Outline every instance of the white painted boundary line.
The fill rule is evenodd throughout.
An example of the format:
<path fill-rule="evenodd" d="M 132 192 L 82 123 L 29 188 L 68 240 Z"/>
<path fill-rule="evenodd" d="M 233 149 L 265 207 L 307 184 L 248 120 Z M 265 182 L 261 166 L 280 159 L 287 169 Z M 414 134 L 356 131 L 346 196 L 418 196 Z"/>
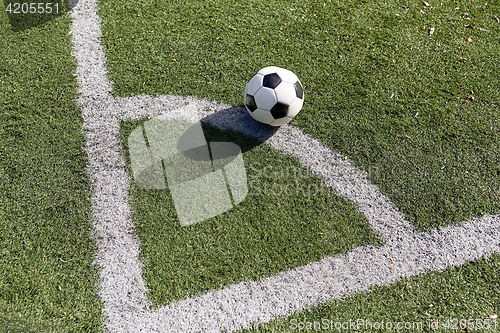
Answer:
<path fill-rule="evenodd" d="M 467 261 L 500 251 L 500 216 L 487 216 L 455 226 L 418 234 L 383 194 L 373 185 L 345 158 L 293 127 L 287 125 L 274 134 L 262 126 L 251 122 L 243 110 L 212 102 L 175 96 L 116 98 L 110 97 L 111 83 L 107 80 L 104 55 L 100 41 L 101 31 L 94 0 L 82 0 L 72 12 L 74 55 L 78 63 L 77 80 L 80 85 L 82 112 L 87 140 L 86 149 L 89 159 L 88 169 L 93 186 L 92 201 L 94 224 L 98 247 L 96 263 L 101 267 L 100 296 L 104 303 L 105 329 L 111 332 L 216 332 L 222 330 L 233 331 L 249 326 L 254 322 L 265 322 L 317 304 L 374 286 L 388 284 L 401 278 L 463 264 Z M 142 274 L 142 265 L 138 258 L 140 244 L 129 227 L 133 225 L 128 199 L 129 180 L 123 165 L 124 159 L 119 136 L 119 120 L 153 117 L 164 113 L 171 118 L 183 117 L 194 120 L 202 119 L 217 126 L 268 139 L 266 143 L 296 157 L 313 172 L 323 178 L 326 184 L 354 202 L 367 217 L 371 227 L 387 241 L 382 248 L 360 247 L 343 256 L 327 258 L 260 281 L 244 282 L 174 303 L 156 310 L 150 310 Z"/>

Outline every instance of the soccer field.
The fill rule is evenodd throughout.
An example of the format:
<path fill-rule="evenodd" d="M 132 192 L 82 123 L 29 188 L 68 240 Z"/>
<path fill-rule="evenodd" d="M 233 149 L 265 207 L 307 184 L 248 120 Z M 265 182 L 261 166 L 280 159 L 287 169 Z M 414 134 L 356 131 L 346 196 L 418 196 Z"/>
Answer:
<path fill-rule="evenodd" d="M 84 0 L 58 4 L 57 13 L 14 13 L 15 1 L 8 0 L 0 17 L 0 252 L 0 332 L 270 332 L 329 331 L 335 332 L 408 331 L 414 332 L 500 331 L 500 146 L 500 3 L 481 1 L 198 1 L 154 1 L 132 2 Z M 182 226 L 173 186 L 147 190 L 134 175 L 133 131 L 147 132 L 148 120 L 200 122 L 206 142 L 232 142 L 240 148 L 249 194 L 229 210 L 194 224 Z M 254 121 L 243 107 L 243 92 L 247 82 L 259 69 L 269 66 L 288 68 L 300 78 L 305 90 L 304 108 L 287 126 L 273 127 Z"/>

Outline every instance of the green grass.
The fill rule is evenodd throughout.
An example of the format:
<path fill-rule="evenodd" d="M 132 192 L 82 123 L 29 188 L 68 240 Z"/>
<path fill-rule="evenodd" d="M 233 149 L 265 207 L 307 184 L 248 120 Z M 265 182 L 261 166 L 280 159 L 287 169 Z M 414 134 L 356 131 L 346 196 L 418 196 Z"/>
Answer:
<path fill-rule="evenodd" d="M 85 138 L 81 131 L 82 122 L 80 108 L 76 107 L 77 86 L 73 75 L 76 65 L 71 55 L 71 47 L 68 35 L 70 24 L 70 17 L 64 16 L 27 30 L 12 32 L 6 13 L 1 13 L 0 19 L 0 265 L 0 332 L 96 332 L 101 330 L 101 304 L 97 295 L 97 268 L 92 264 L 96 247 L 90 233 L 92 227 L 89 211 L 90 184 L 85 170 L 87 162 L 83 148 Z"/>
<path fill-rule="evenodd" d="M 430 1 L 431 9 L 420 1 L 275 1 L 144 1 L 139 4 L 101 1 L 100 10 L 110 78 L 114 83 L 114 94 L 121 97 L 142 94 L 169 94 L 192 95 L 237 105 L 242 105 L 242 93 L 246 82 L 258 69 L 270 65 L 285 67 L 297 73 L 306 88 L 305 107 L 292 123 L 331 147 L 340 151 L 357 164 L 370 171 L 372 179 L 418 229 L 422 230 L 455 223 L 488 213 L 492 214 L 500 212 L 499 117 L 500 75 L 497 69 L 500 55 L 500 25 L 493 16 L 499 16 L 500 4 L 493 2 L 461 1 L 457 4 L 449 1 Z M 428 34 L 430 26 L 436 29 L 431 39 Z M 464 12 L 468 13 L 470 20 L 463 18 Z M 474 22 L 473 28 L 464 27 Z"/>
<path fill-rule="evenodd" d="M 67 5 L 68 1 L 64 0 L 58 0 L 42 1 L 34 3 L 32 2 L 13 0 L 3 0 L 5 11 L 3 11 L 7 16 L 11 31 L 15 33 L 22 32 L 25 30 L 32 29 L 46 24 L 53 20 L 57 20 L 63 13 L 68 11 Z"/>
<path fill-rule="evenodd" d="M 392 332 L 396 331 L 407 332 L 462 332 L 467 330 L 452 320 L 471 319 L 477 319 L 476 324 L 482 324 L 484 328 L 477 327 L 472 324 L 467 323 L 468 331 L 491 332 L 498 332 L 500 328 L 499 319 L 493 320 L 489 316 L 499 315 L 500 303 L 500 256 L 496 254 L 491 257 L 471 262 L 456 268 L 449 268 L 442 272 L 431 272 L 421 276 L 409 278 L 405 278 L 398 282 L 387 286 L 374 288 L 370 291 L 351 295 L 339 301 L 334 301 L 292 315 L 286 318 L 279 318 L 272 321 L 241 332 L 281 332 L 296 332 L 301 321 L 305 326 L 307 322 L 320 322 L 324 319 L 328 320 L 327 325 L 332 325 L 329 321 L 333 321 L 333 332 Z M 335 330 L 335 323 L 342 323 L 351 321 L 355 322 L 359 319 L 373 323 L 389 322 L 394 323 L 393 329 L 379 329 L 369 330 L 362 324 L 359 329 L 349 329 Z M 423 330 L 395 330 L 396 322 L 409 323 L 418 322 L 422 323 Z M 429 329 L 429 324 L 437 322 L 440 326 Z M 491 329 L 486 329 L 486 321 Z M 303 331 L 321 331 L 303 329 Z M 445 326 L 448 319 L 449 327 Z"/>
<path fill-rule="evenodd" d="M 150 288 L 150 296 L 155 306 L 244 280 L 253 280 L 314 261 L 326 256 L 350 251 L 353 247 L 368 244 L 381 245 L 364 217 L 351 202 L 333 193 L 325 187 L 321 180 L 308 172 L 298 161 L 252 139 L 233 132 L 222 132 L 208 125 L 204 125 L 205 136 L 208 142 L 234 142 L 242 148 L 249 186 L 249 194 L 243 202 L 223 214 L 187 227 L 180 226 L 169 190 L 141 189 L 134 184 L 131 189 L 132 207 L 138 235 L 141 241 L 141 258 L 145 264 L 143 273 Z M 122 139 L 126 146 L 128 135 L 143 121 L 127 121 L 122 124 Z"/>
<path fill-rule="evenodd" d="M 416 227 L 422 230 L 455 223 L 487 213 L 496 214 L 500 211 L 499 85 L 500 31 L 500 4 L 494 1 L 429 1 L 431 9 L 421 1 L 252 1 L 153 1 L 134 2 L 100 1 L 108 68 L 116 97 L 143 94 L 187 94 L 241 106 L 244 84 L 259 69 L 272 64 L 294 70 L 306 87 L 306 104 L 292 124 L 344 154 L 361 167 Z M 0 18 L 0 306 L 0 331 L 100 332 L 102 306 L 96 293 L 97 268 L 92 265 L 96 247 L 90 235 L 90 195 L 79 108 L 74 105 L 77 89 L 69 39 L 70 20 L 67 16 L 13 17 L 2 11 Z M 237 281 L 260 278 L 331 254 L 344 253 L 356 245 L 381 244 L 351 203 L 324 190 L 321 197 L 249 196 L 242 204 L 217 217 L 186 228 L 178 226 L 169 192 L 131 188 L 146 277 L 155 306 Z M 359 294 L 260 326 L 255 332 L 287 332 L 291 319 L 312 321 L 324 318 L 341 322 L 358 317 L 373 321 L 424 321 L 435 318 L 484 318 L 497 313 L 500 305 L 500 259 L 498 255 L 443 272 L 433 272 Z M 321 186 L 321 180 L 311 176 L 294 159 L 253 141 L 206 127 L 209 138 L 236 142 L 243 148 L 252 187 L 294 184 Z M 255 176 L 264 164 L 302 171 L 304 176 L 297 184 L 291 175 Z M 125 122 L 121 132 L 125 137 L 139 122 Z M 427 36 L 430 27 L 435 28 L 434 36 Z M 308 223 L 296 224 L 297 216 Z"/>
<path fill-rule="evenodd" d="M 497 69 L 500 56 L 500 25 L 497 21 L 500 5 L 494 2 L 466 1 L 428 1 L 432 8 L 419 1 L 274 1 L 180 1 L 129 3 L 102 1 L 100 8 L 110 78 L 114 83 L 114 96 L 177 94 L 190 95 L 242 106 L 242 93 L 247 80 L 260 68 L 271 65 L 288 68 L 298 75 L 306 89 L 306 104 L 292 124 L 347 156 L 357 165 L 368 171 L 369 176 L 419 230 L 454 224 L 477 216 L 500 213 L 500 164 L 499 131 L 500 75 Z M 430 318 L 483 318 L 498 312 L 499 302 L 498 270 L 499 257 L 464 266 L 427 274 L 354 296 L 262 326 L 261 331 L 280 332 L 289 330 L 289 318 L 327 318 L 341 321 L 359 317 L 376 320 L 426 320 Z M 155 243 L 146 239 L 146 221 L 164 228 L 168 217 L 159 222 L 156 196 L 132 189 L 137 216 L 145 222 L 137 227 L 144 242 L 145 275 L 150 283 L 167 272 L 152 273 L 157 269 L 174 272 L 175 265 L 154 269 L 148 248 Z M 166 279 L 152 289 L 152 296 L 156 304 L 167 301 L 175 291 L 173 283 Z M 176 282 L 194 293 L 202 290 L 186 276 Z M 246 153 L 247 161 L 260 149 L 259 145 Z M 170 250 L 173 245 L 165 241 L 164 245 Z M 429 36 L 429 28 L 435 28 L 433 36 Z M 162 205 L 170 199 L 162 197 Z M 164 240 L 173 235 L 165 233 Z M 154 294 L 162 288 L 162 295 Z"/>

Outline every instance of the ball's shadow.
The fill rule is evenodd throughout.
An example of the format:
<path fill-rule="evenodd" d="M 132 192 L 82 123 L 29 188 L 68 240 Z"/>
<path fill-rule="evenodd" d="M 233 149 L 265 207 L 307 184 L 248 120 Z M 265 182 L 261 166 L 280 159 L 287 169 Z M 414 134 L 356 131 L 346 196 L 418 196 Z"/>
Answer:
<path fill-rule="evenodd" d="M 250 116 L 244 107 L 232 107 L 210 115 L 201 120 L 204 133 L 208 142 L 232 142 L 238 145 L 241 149 L 242 153 L 248 151 L 261 144 L 274 135 L 279 128 L 258 122 Z"/>

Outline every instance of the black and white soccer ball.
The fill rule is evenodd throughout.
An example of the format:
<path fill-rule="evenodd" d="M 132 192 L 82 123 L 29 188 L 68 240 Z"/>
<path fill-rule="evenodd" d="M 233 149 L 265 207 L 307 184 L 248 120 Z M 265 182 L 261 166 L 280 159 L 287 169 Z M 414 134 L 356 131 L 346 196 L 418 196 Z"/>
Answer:
<path fill-rule="evenodd" d="M 253 118 L 260 122 L 274 126 L 281 126 L 286 124 L 292 120 L 299 112 L 303 106 L 304 94 L 303 86 L 297 76 L 292 72 L 283 68 L 272 66 L 261 69 L 255 76 L 254 75 L 246 85 L 244 97 L 244 102 L 246 109 Z"/>

